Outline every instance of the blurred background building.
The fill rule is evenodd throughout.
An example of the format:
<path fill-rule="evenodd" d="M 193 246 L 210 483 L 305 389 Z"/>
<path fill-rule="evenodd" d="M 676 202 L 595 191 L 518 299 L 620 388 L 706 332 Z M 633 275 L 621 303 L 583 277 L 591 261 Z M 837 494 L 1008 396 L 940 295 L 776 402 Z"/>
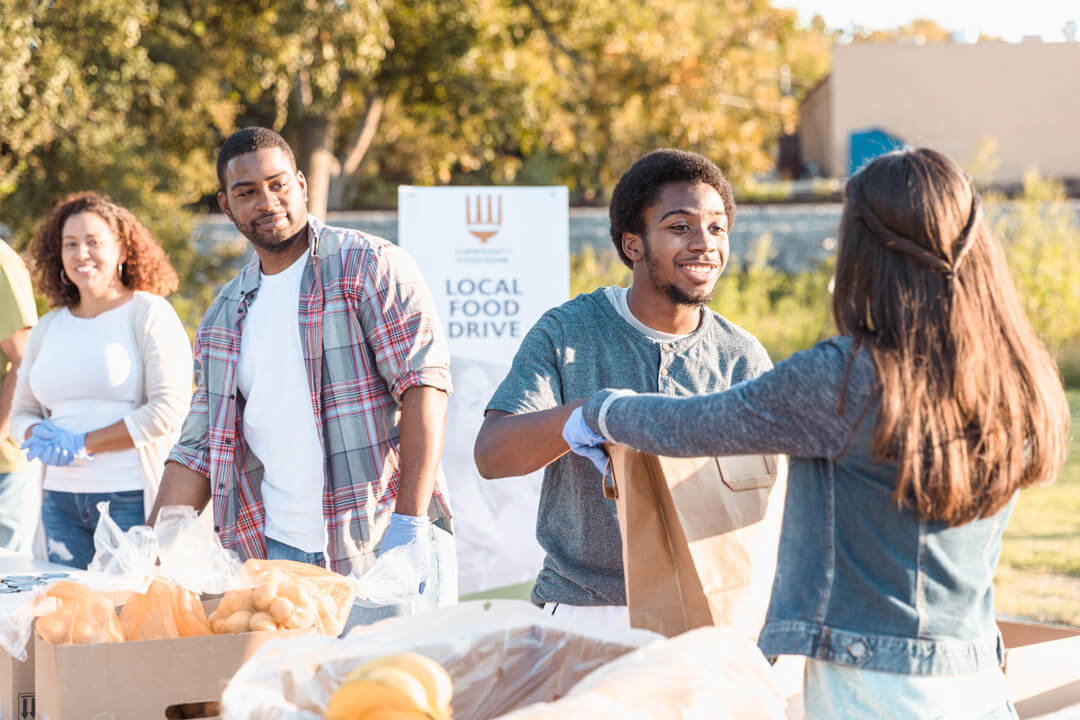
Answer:
<path fill-rule="evenodd" d="M 840 44 L 833 46 L 831 72 L 802 99 L 798 135 L 803 163 L 823 176 L 847 177 L 870 159 L 899 145 L 926 146 L 942 151 L 980 174 L 981 181 L 1001 186 L 1019 185 L 1025 171 L 1036 167 L 1043 175 L 1080 183 L 1080 41 L 1047 43 L 1032 38 L 1023 42 Z"/>

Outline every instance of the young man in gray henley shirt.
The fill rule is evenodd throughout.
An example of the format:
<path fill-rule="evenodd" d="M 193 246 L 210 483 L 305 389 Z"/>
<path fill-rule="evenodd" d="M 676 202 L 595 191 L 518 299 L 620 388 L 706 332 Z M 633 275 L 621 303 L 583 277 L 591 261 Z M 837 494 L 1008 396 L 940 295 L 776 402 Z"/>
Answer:
<path fill-rule="evenodd" d="M 601 475 L 588 459 L 569 453 L 561 432 L 569 413 L 602 388 L 624 388 L 682 396 L 719 391 L 761 374 L 772 366 L 766 351 L 753 336 L 706 307 L 727 260 L 735 205 L 731 187 L 715 163 L 695 154 L 665 148 L 641 157 L 618 182 L 610 206 L 612 240 L 620 257 L 633 271 L 631 288 L 607 287 L 580 296 L 545 313 L 523 340 L 510 371 L 490 401 L 474 448 L 478 471 L 486 478 L 517 477 L 545 467 L 535 533 L 547 556 L 532 591 L 532 602 L 590 628 L 629 626 L 616 504 L 603 496 Z"/>

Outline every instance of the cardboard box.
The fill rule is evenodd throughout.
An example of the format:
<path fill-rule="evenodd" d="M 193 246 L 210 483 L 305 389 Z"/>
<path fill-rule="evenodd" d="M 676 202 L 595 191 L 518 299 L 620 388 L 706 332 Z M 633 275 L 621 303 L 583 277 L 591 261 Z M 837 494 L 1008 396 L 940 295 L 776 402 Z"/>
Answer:
<path fill-rule="evenodd" d="M 1004 670 L 1011 698 L 1021 718 L 1028 718 L 1050 713 L 1072 705 L 1080 706 L 1080 628 L 1039 624 L 1015 620 L 999 619 L 998 625 L 1003 637 L 1006 650 Z"/>
<path fill-rule="evenodd" d="M 165 718 L 169 707 L 192 703 L 219 702 L 225 685 L 236 671 L 257 649 L 270 640 L 289 635 L 294 632 L 254 632 L 250 633 L 90 645 L 53 645 L 35 636 L 36 701 L 39 717 L 51 720 L 84 720 L 93 716 L 115 720 L 143 720 Z"/>
<path fill-rule="evenodd" d="M 34 644 L 32 640 L 27 645 L 27 661 L 14 660 L 5 650 L 0 650 L 0 719 L 34 720 L 36 713 L 34 672 Z"/>

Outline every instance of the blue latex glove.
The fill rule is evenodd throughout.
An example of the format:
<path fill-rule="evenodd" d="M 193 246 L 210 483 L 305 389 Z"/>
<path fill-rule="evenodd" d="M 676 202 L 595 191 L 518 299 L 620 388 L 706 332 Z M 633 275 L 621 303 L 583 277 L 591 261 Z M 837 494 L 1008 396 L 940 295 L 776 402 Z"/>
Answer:
<path fill-rule="evenodd" d="M 34 426 L 30 438 L 24 443 L 22 447 L 29 450 L 46 464 L 53 465 L 69 465 L 77 459 L 87 459 L 91 457 L 85 447 L 86 433 L 74 433 L 61 428 L 48 420 L 44 420 Z M 40 446 L 49 446 L 44 448 Z"/>
<path fill-rule="evenodd" d="M 587 458 L 594 464 L 602 475 L 606 473 L 609 460 L 608 456 L 602 446 L 609 442 L 605 437 L 593 431 L 585 422 L 581 406 L 572 411 L 562 430 L 562 437 L 568 444 L 572 452 Z"/>
<path fill-rule="evenodd" d="M 429 525 L 428 517 L 421 517 L 392 513 L 390 524 L 380 544 L 379 552 L 384 553 L 391 549 L 413 542 L 422 542 L 427 540 L 427 529 Z"/>
<path fill-rule="evenodd" d="M 50 465 L 69 465 L 74 459 L 69 457 L 65 462 L 59 447 L 43 440 L 32 436 L 22 444 L 21 449 L 27 450 L 27 460 L 40 460 L 43 464 Z"/>
<path fill-rule="evenodd" d="M 380 555 L 394 548 L 413 543 L 427 543 L 429 520 L 425 515 L 421 517 L 392 513 L 390 524 L 380 544 L 379 551 Z M 422 595 L 426 587 L 426 570 L 422 575 L 417 591 Z"/>

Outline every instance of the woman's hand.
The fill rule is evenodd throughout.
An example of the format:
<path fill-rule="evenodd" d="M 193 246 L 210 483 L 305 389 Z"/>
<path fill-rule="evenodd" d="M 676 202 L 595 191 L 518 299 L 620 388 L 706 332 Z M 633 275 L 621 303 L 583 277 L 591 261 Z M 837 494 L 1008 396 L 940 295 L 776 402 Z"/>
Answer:
<path fill-rule="evenodd" d="M 32 427 L 30 436 L 20 447 L 26 450 L 28 459 L 39 459 L 46 465 L 66 466 L 71 464 L 77 459 L 85 460 L 91 457 L 86 448 L 86 433 L 73 433 L 63 429 L 48 420 L 44 420 Z"/>
<path fill-rule="evenodd" d="M 569 446 L 570 450 L 576 454 L 586 457 L 597 467 L 601 474 L 605 474 L 608 461 L 608 456 L 604 449 L 604 445 L 608 444 L 608 440 L 603 436 L 593 431 L 586 423 L 583 416 L 582 407 L 577 407 L 570 415 L 563 427 L 562 436 Z"/>

